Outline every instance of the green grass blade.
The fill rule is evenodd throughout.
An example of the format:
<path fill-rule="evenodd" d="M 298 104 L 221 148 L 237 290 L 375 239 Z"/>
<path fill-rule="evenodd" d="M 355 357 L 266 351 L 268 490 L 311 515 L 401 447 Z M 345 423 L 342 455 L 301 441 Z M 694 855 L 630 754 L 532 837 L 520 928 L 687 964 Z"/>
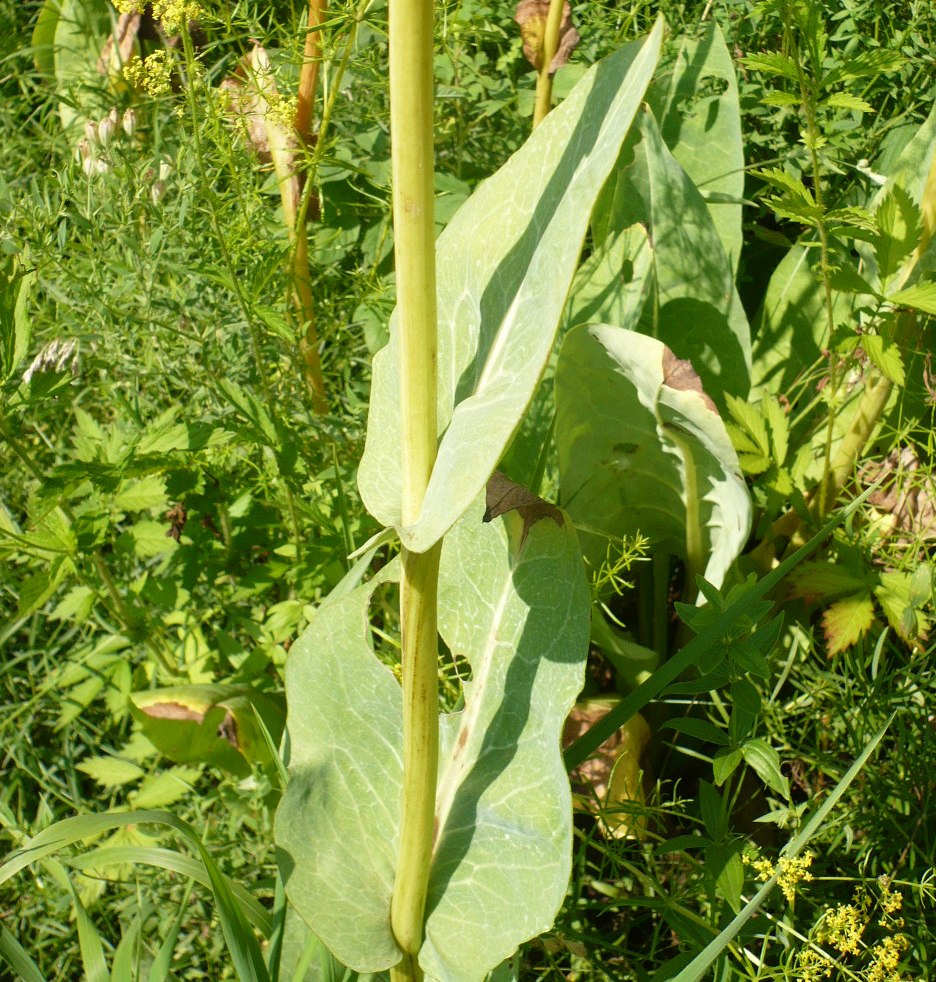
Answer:
<path fill-rule="evenodd" d="M 119 846 L 100 848 L 65 861 L 70 868 L 81 869 L 91 868 L 98 869 L 110 865 L 133 864 L 144 864 L 168 870 L 189 878 L 204 886 L 211 886 L 210 876 L 202 862 L 172 850 L 156 847 Z M 265 938 L 272 932 L 272 920 L 269 913 L 242 885 L 228 880 L 228 884 L 232 894 L 244 910 L 246 917 Z"/>
<path fill-rule="evenodd" d="M 187 911 L 188 903 L 192 888 L 192 880 L 188 884 L 177 915 L 166 937 L 163 941 L 155 955 L 148 974 L 148 982 L 165 982 L 169 977 L 175 946 Z"/>
<path fill-rule="evenodd" d="M 27 952 L 6 927 L 0 924 L 0 960 L 5 961 L 13 970 L 17 977 L 26 982 L 46 982 L 45 978 Z"/>
<path fill-rule="evenodd" d="M 139 963 L 139 940 L 141 928 L 141 919 L 138 914 L 132 922 L 129 929 L 122 937 L 115 951 L 112 963 L 110 978 L 111 982 L 132 982 L 139 976 L 135 970 Z"/>
<path fill-rule="evenodd" d="M 747 922 L 757 911 L 777 884 L 777 877 L 773 876 L 763 884 L 754 896 L 716 938 L 669 982 L 699 982 L 714 962 L 724 951 Z M 872 738 L 859 756 L 829 795 L 782 852 L 782 856 L 793 859 L 801 852 L 821 826 L 876 749 L 894 719 L 895 712 Z M 663 980 L 667 978 L 665 970 L 656 977 Z"/>
<path fill-rule="evenodd" d="M 0 869 L 0 885 L 27 866 L 52 855 L 66 846 L 101 833 L 130 824 L 158 824 L 168 826 L 183 836 L 197 851 L 207 872 L 216 903 L 223 934 L 238 978 L 244 982 L 268 982 L 269 978 L 260 948 L 241 907 L 236 901 L 229 885 L 199 837 L 189 825 L 172 814 L 162 810 L 147 810 L 137 812 L 74 816 L 56 823 L 30 839 L 22 848 L 15 851 Z"/>
<path fill-rule="evenodd" d="M 46 860 L 47 867 L 59 867 L 66 880 L 68 888 L 72 895 L 79 941 L 79 945 L 86 982 L 110 982 L 110 977 L 100 936 L 89 915 L 72 881 L 58 860 Z"/>

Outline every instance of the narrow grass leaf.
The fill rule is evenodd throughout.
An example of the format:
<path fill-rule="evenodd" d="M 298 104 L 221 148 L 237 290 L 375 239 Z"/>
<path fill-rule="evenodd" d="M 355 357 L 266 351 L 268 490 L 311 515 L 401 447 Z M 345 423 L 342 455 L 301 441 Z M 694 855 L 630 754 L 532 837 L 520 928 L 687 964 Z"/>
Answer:
<path fill-rule="evenodd" d="M 45 978 L 35 963 L 23 947 L 4 925 L 0 925 L 0 956 L 13 970 L 22 982 L 46 982 Z"/>

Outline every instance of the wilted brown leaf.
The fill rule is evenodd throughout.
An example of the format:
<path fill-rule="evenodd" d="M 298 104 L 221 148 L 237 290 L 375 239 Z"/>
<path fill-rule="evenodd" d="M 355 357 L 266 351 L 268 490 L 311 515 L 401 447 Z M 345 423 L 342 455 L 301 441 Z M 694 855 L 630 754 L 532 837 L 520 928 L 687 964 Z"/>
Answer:
<path fill-rule="evenodd" d="M 643 759 L 651 738 L 650 730 L 642 715 L 636 714 L 599 747 L 595 754 L 576 768 L 571 775 L 574 791 L 583 796 L 585 809 L 599 814 L 599 822 L 605 834 L 614 838 L 640 837 L 646 821 L 624 808 L 615 808 L 630 802 L 639 805 L 645 804 L 650 772 Z M 597 698 L 578 703 L 567 718 L 563 732 L 563 746 L 567 747 L 607 714 L 618 700 L 610 698 Z"/>
<path fill-rule="evenodd" d="M 548 0 L 522 0 L 516 7 L 514 19 L 520 28 L 523 44 L 524 56 L 538 72 L 542 67 L 543 51 L 546 23 L 550 4 Z M 558 48 L 550 63 L 549 73 L 553 74 L 556 70 L 566 64 L 580 37 L 572 22 L 570 3 L 566 0 L 563 6 Z"/>
<path fill-rule="evenodd" d="M 102 49 L 97 65 L 97 72 L 103 75 L 108 75 L 118 70 L 129 61 L 134 52 L 134 47 L 140 27 L 142 17 L 142 13 L 126 13 L 119 15 L 117 22 L 112 33 L 107 39 Z"/>
<path fill-rule="evenodd" d="M 717 414 L 718 410 L 710 397 L 704 391 L 701 380 L 695 371 L 690 361 L 678 358 L 668 347 L 664 346 L 663 365 L 663 384 L 676 390 L 689 391 L 695 391 L 701 395 L 705 403 L 706 407 Z"/>
<path fill-rule="evenodd" d="M 861 479 L 866 486 L 883 477 L 883 485 L 869 497 L 869 503 L 881 511 L 890 515 L 895 530 L 909 538 L 927 540 L 936 539 L 936 488 L 931 474 L 921 464 L 912 447 L 906 446 L 893 450 L 883 461 L 868 463 L 862 468 Z"/>

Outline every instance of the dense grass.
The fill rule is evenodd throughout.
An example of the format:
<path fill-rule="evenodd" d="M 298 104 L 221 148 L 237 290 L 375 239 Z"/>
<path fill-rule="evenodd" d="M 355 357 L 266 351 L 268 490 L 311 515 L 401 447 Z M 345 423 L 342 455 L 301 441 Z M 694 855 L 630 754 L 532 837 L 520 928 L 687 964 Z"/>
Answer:
<path fill-rule="evenodd" d="M 77 342 L 76 364 L 25 407 L 11 399 L 0 413 L 0 742 L 3 764 L 0 812 L 7 847 L 68 814 L 146 805 L 171 807 L 199 830 L 228 875 L 272 905 L 275 867 L 271 829 L 279 782 L 271 768 L 238 778 L 207 765 L 174 765 L 139 737 L 128 694 L 160 684 L 159 659 L 178 666 L 187 682 L 236 682 L 279 693 L 289 645 L 348 567 L 347 555 L 378 529 L 358 504 L 355 477 L 366 420 L 370 356 L 382 343 L 393 302 L 384 5 L 334 5 L 324 47 L 336 96 L 329 128 L 315 152 L 319 213 L 309 227 L 311 276 L 330 412 L 317 416 L 301 374 L 285 261 L 289 247 L 274 182 L 210 93 L 258 38 L 273 52 L 279 85 L 288 95 L 297 83 L 303 3 L 221 4 L 203 28 L 200 84 L 155 98 L 107 91 L 121 112 L 135 104 L 137 129 L 100 150 L 109 172 L 88 177 L 60 121 L 60 92 L 34 67 L 30 36 L 41 4 L 0 0 L 0 254 L 23 254 L 37 270 L 29 360 L 54 339 Z M 813 845 L 812 880 L 799 883 L 794 906 L 776 896 L 743 936 L 751 957 L 726 963 L 719 978 L 809 979 L 808 942 L 826 911 L 842 904 L 872 905 L 866 944 L 901 932 L 907 938 L 901 975 L 874 974 L 872 952 L 848 959 L 832 978 L 927 978 L 936 973 L 933 907 L 936 902 L 936 737 L 932 648 L 925 634 L 910 645 L 879 626 L 849 650 L 829 656 L 816 609 L 797 599 L 787 606 L 785 631 L 772 656 L 760 732 L 778 749 L 794 791 L 786 804 L 753 779 L 737 782 L 729 805 L 732 848 L 774 857 L 814 797 L 834 786 L 874 732 L 896 713 L 886 740 Z M 637 809 L 647 828 L 642 838 L 605 839 L 591 815 L 578 816 L 573 881 L 554 933 L 524 951 L 522 979 L 646 979 L 685 942 L 701 947 L 731 917 L 703 855 L 678 837 L 701 831 L 700 783 L 711 780 L 710 749 L 682 741 L 658 739 L 654 793 Z M 534 83 L 507 7 L 468 1 L 445 5 L 439 19 L 437 130 L 437 222 L 444 225 L 474 186 L 520 146 L 529 130 Z M 936 13 L 929 5 L 867 1 L 829 5 L 825 13 L 832 61 L 872 48 L 899 50 L 906 58 L 900 70 L 863 81 L 860 94 L 877 112 L 829 114 L 822 167 L 831 202 L 853 204 L 863 179 L 858 163 L 894 152 L 933 107 Z M 806 168 L 794 111 L 760 102 L 772 82 L 743 67 L 740 56 L 777 49 L 782 33 L 779 3 L 662 3 L 674 39 L 716 17 L 737 57 L 749 178 L 740 288 L 753 322 L 771 271 L 802 229 L 764 205 L 756 167 L 781 164 L 797 176 Z M 139 922 L 144 963 L 184 908 L 172 971 L 177 979 L 233 978 L 208 891 L 169 872 L 131 866 L 71 874 L 109 950 Z M 54 869 L 37 868 L 0 887 L 1 920 L 51 979 L 83 976 L 72 899 Z M 650 28 L 659 4 L 598 2 L 577 13 L 583 41 L 556 88 L 565 92 L 582 67 Z M 916 527 L 911 547 L 850 527 L 841 544 L 884 566 L 909 570 L 931 558 L 931 528 Z M 924 489 L 932 482 L 932 400 L 912 421 L 889 421 L 874 448 L 879 459 L 908 441 L 917 446 Z M 111 753 L 139 765 L 134 777 L 80 767 Z M 118 833 L 111 844 L 172 844 L 147 827 Z M 903 911 L 880 917 L 881 876 L 903 895 Z M 59 569 L 63 516 L 76 534 L 72 566 Z M 728 708 L 705 697 L 693 710 L 725 725 Z M 389 605 L 383 626 L 391 659 L 396 623 Z"/>

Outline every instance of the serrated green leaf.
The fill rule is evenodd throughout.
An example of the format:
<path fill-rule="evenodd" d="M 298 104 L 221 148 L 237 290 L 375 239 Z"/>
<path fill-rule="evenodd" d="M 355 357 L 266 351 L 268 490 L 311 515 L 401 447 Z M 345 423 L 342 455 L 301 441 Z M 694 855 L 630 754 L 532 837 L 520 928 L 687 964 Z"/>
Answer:
<path fill-rule="evenodd" d="M 746 762 L 769 788 L 786 799 L 790 797 L 789 783 L 780 768 L 780 758 L 778 752 L 763 739 L 750 739 L 740 746 L 740 752 Z"/>
<path fill-rule="evenodd" d="M 898 306 L 907 306 L 936 316 L 936 282 L 927 282 L 914 285 L 889 296 L 888 301 Z"/>
<path fill-rule="evenodd" d="M 899 270 L 902 262 L 917 247 L 922 227 L 922 216 L 918 206 L 900 184 L 895 183 L 887 188 L 876 209 L 875 216 L 880 233 L 874 243 L 875 255 L 880 283 L 885 284 Z"/>
<path fill-rule="evenodd" d="M 770 185 L 793 196 L 807 206 L 814 208 L 816 204 L 814 196 L 801 180 L 778 168 L 766 168 L 755 172 L 755 175 Z"/>
<path fill-rule="evenodd" d="M 864 113 L 875 113 L 874 108 L 864 100 L 851 94 L 843 92 L 833 93 L 823 99 L 820 104 L 829 108 L 851 110 L 858 111 Z"/>
<path fill-rule="evenodd" d="M 845 81 L 888 73 L 897 70 L 905 64 L 906 59 L 897 52 L 884 49 L 877 49 L 864 52 L 852 58 L 847 59 L 839 63 L 823 76 L 823 86 L 829 87 Z"/>
<path fill-rule="evenodd" d="M 746 69 L 784 78 L 799 83 L 799 71 L 795 62 L 790 57 L 779 52 L 765 52 L 754 55 L 742 57 L 741 62 Z"/>
<path fill-rule="evenodd" d="M 874 594 L 892 627 L 906 640 L 911 640 L 926 633 L 929 629 L 931 618 L 922 611 L 914 607 L 911 601 L 912 578 L 910 574 L 893 571 L 881 573 L 880 582 L 874 589 Z M 909 617 L 905 616 L 908 609 L 915 615 L 908 631 Z"/>
<path fill-rule="evenodd" d="M 131 525 L 128 531 L 132 540 L 134 554 L 141 559 L 149 558 L 169 552 L 174 551 L 178 546 L 177 542 L 167 534 L 169 527 L 168 523 L 147 519 L 143 519 Z"/>
<path fill-rule="evenodd" d="M 70 590 L 56 606 L 49 616 L 50 620 L 73 620 L 79 624 L 85 621 L 94 605 L 97 595 L 91 587 L 83 585 L 79 585 Z"/>
<path fill-rule="evenodd" d="M 833 603 L 824 611 L 822 619 L 824 633 L 827 643 L 827 655 L 831 657 L 852 646 L 869 630 L 873 621 L 874 607 L 870 593 L 860 592 L 843 598 Z"/>
<path fill-rule="evenodd" d="M 884 377 L 896 385 L 903 386 L 905 379 L 905 374 L 902 357 L 896 344 L 887 342 L 883 336 L 866 334 L 861 336 L 860 343 L 861 347 Z"/>
<path fill-rule="evenodd" d="M 397 315 L 391 319 L 390 344 L 375 356 L 367 441 L 359 472 L 360 489 L 367 509 L 385 525 L 398 528 L 404 546 L 421 552 L 437 541 L 480 493 L 520 421 L 550 352 L 595 198 L 613 166 L 657 61 L 663 31 L 660 21 L 644 44 L 628 46 L 593 67 L 563 103 L 550 113 L 520 150 L 494 176 L 482 183 L 441 234 L 437 244 L 438 300 L 438 423 L 441 442 L 419 519 L 411 528 L 401 529 L 401 470 Z"/>
<path fill-rule="evenodd" d="M 802 102 L 802 98 L 797 94 L 790 92 L 775 91 L 769 92 L 761 96 L 760 101 L 763 105 L 775 107 L 786 107 L 797 106 Z"/>
<path fill-rule="evenodd" d="M 145 773 L 141 767 L 131 761 L 122 759 L 118 757 L 106 756 L 108 757 L 93 757 L 82 761 L 77 765 L 77 769 L 87 774 L 97 783 L 105 787 L 121 786 L 138 780 L 143 777 Z"/>
<path fill-rule="evenodd" d="M 791 575 L 791 596 L 803 597 L 811 601 L 833 597 L 845 593 L 853 592 L 869 587 L 865 576 L 862 570 L 854 570 L 848 566 L 823 562 L 807 562 L 800 565 Z"/>
<path fill-rule="evenodd" d="M 157 808 L 173 803 L 192 791 L 192 787 L 201 774 L 200 769 L 192 767 L 177 766 L 161 771 L 145 779 L 138 789 L 128 796 L 133 807 L 139 809 Z"/>
<path fill-rule="evenodd" d="M 159 475 L 151 474 L 137 480 L 125 482 L 115 496 L 113 502 L 116 509 L 127 511 L 139 511 L 152 508 L 165 508 L 168 504 L 165 479 Z"/>

